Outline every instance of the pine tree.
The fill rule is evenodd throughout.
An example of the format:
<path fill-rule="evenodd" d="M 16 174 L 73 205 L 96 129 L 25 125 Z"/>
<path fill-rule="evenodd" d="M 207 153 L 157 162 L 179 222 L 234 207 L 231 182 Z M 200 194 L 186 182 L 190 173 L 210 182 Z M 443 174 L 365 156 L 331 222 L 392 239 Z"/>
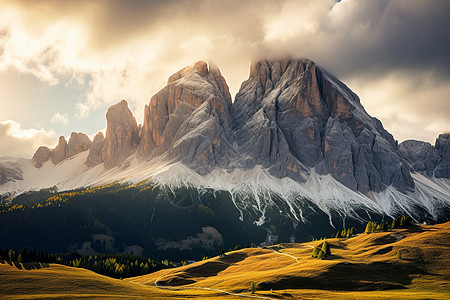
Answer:
<path fill-rule="evenodd" d="M 393 229 L 397 228 L 396 220 L 395 218 L 392 222 L 391 227 L 391 229 Z"/>
<path fill-rule="evenodd" d="M 368 234 L 373 232 L 373 225 L 372 221 L 369 221 L 366 226 L 365 231 L 365 233 L 369 233 Z"/>
<path fill-rule="evenodd" d="M 314 247 L 312 254 L 312 258 L 313 256 L 314 258 L 318 257 L 319 253 L 321 250 L 319 247 Z"/>
<path fill-rule="evenodd" d="M 327 241 L 324 241 L 322 245 L 322 247 L 321 252 L 322 250 L 325 254 L 325 256 L 331 255 L 331 252 L 329 244 Z"/>
<path fill-rule="evenodd" d="M 350 238 L 352 234 L 351 233 L 351 229 L 349 229 L 351 228 L 347 229 L 346 236 L 346 238 Z"/>
<path fill-rule="evenodd" d="M 256 290 L 256 286 L 255 282 L 251 282 L 251 284 L 250 289 L 252 294 L 255 294 Z"/>
<path fill-rule="evenodd" d="M 21 263 L 22 261 L 22 253 L 19 253 L 17 260 L 17 261 Z"/>
<path fill-rule="evenodd" d="M 320 251 L 317 257 L 321 259 L 325 258 L 326 254 L 324 251 L 320 250 Z"/>
<path fill-rule="evenodd" d="M 8 253 L 9 260 L 12 262 L 13 260 L 14 262 L 15 257 L 15 253 L 13 249 L 10 249 Z"/>

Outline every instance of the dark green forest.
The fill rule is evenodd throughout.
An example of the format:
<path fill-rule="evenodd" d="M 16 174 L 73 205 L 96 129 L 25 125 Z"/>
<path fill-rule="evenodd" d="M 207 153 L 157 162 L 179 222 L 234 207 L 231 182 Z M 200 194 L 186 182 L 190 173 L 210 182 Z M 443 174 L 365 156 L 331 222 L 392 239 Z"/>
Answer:
<path fill-rule="evenodd" d="M 0 250 L 0 259 L 11 262 L 26 263 L 34 262 L 45 263 L 55 263 L 73 267 L 88 269 L 100 274 L 115 278 L 126 278 L 148 274 L 166 268 L 174 267 L 171 261 L 156 261 L 140 256 L 125 254 L 115 255 L 111 254 L 87 255 L 82 255 L 78 253 L 50 254 L 33 250 L 22 249 L 21 251 L 6 248 Z"/>

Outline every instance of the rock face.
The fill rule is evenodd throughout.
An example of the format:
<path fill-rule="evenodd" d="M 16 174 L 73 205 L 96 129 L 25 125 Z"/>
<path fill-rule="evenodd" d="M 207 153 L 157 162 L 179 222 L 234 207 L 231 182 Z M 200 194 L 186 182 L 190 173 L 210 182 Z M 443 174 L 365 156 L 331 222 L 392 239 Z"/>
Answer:
<path fill-rule="evenodd" d="M 67 145 L 66 152 L 66 158 L 68 158 L 73 156 L 79 153 L 83 152 L 91 148 L 92 143 L 88 136 L 85 134 L 72 132 Z"/>
<path fill-rule="evenodd" d="M 450 136 L 449 132 L 444 134 L 440 134 L 437 139 L 434 148 L 430 143 L 413 140 L 408 140 L 403 142 L 398 146 L 403 156 L 410 164 L 414 171 L 427 176 L 433 176 L 437 178 L 450 178 Z"/>
<path fill-rule="evenodd" d="M 48 161 L 51 157 L 52 153 L 50 149 L 48 147 L 44 146 L 40 146 L 35 153 L 32 159 L 33 163 L 36 168 L 40 168 L 44 162 Z"/>
<path fill-rule="evenodd" d="M 5 163 L 0 163 L 0 184 L 3 184 L 9 181 L 23 180 L 23 173 L 21 167 L 15 163 L 11 162 L 3 162 Z"/>
<path fill-rule="evenodd" d="M 100 132 L 95 135 L 87 158 L 86 165 L 89 167 L 93 167 L 100 164 L 104 161 L 105 157 L 103 157 L 103 155 L 102 150 L 105 144 L 105 140 L 104 136 L 102 132 Z"/>
<path fill-rule="evenodd" d="M 434 170 L 439 162 L 440 158 L 436 149 L 429 143 L 421 141 L 412 140 L 408 140 L 403 142 L 399 145 L 399 149 L 404 157 L 411 165 L 414 171 L 421 173 L 427 176 L 433 176 Z"/>
<path fill-rule="evenodd" d="M 382 126 L 378 120 L 369 116 L 361 105 L 358 97 L 344 84 L 315 65 L 311 60 L 258 61 L 252 65 L 249 79 L 243 83 L 232 108 L 233 123 L 240 151 L 246 158 L 245 165 L 250 167 L 256 164 L 262 164 L 278 177 L 288 176 L 300 179 L 305 172 L 306 167 L 314 167 L 316 171 L 322 174 L 329 174 L 349 188 L 366 193 L 370 191 L 379 191 L 384 187 L 391 184 L 403 191 L 414 185 L 409 173 L 409 166 L 399 154 L 395 140 Z"/>
<path fill-rule="evenodd" d="M 434 175 L 435 177 L 444 178 L 450 178 L 450 133 L 440 134 L 436 141 L 435 146 L 436 149 L 440 158 L 440 161 L 434 171 Z"/>
<path fill-rule="evenodd" d="M 39 147 L 35 153 L 32 159 L 33 163 L 36 168 L 40 168 L 43 163 L 51 159 L 52 163 L 56 165 L 64 160 L 89 149 L 92 143 L 87 135 L 82 133 L 78 133 L 72 132 L 68 144 L 64 136 L 62 136 L 59 138 L 57 146 L 53 149 L 49 149 L 48 147 L 44 146 Z"/>
<path fill-rule="evenodd" d="M 61 136 L 59 139 L 57 146 L 52 150 L 51 161 L 52 159 L 53 164 L 57 164 L 66 159 L 67 142 L 64 136 Z"/>
<path fill-rule="evenodd" d="M 104 158 L 104 164 L 106 168 L 111 168 L 117 166 L 135 152 L 139 143 L 139 132 L 136 120 L 129 109 L 126 101 L 123 100 L 109 108 L 106 115 L 107 123 L 107 127 L 105 143 L 102 149 L 102 158 Z"/>
<path fill-rule="evenodd" d="M 205 62 L 199 61 L 195 65 L 187 67 L 176 73 L 169 78 L 167 86 L 151 98 L 149 105 L 145 107 L 144 123 L 142 129 L 142 135 L 139 153 L 145 156 L 154 156 L 166 153 L 169 159 L 177 159 L 187 164 L 203 175 L 215 166 L 227 166 L 232 148 L 229 141 L 231 136 L 229 111 L 232 104 L 228 87 L 218 68 L 212 64 L 208 66 Z"/>

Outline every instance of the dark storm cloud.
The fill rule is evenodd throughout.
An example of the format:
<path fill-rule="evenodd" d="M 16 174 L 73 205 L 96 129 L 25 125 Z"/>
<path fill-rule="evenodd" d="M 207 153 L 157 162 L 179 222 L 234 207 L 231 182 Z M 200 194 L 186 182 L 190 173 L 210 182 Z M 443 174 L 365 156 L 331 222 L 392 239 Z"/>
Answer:
<path fill-rule="evenodd" d="M 450 1 L 356 1 L 352 4 L 357 7 L 340 26 L 338 35 L 341 39 L 334 44 L 337 57 L 343 57 L 346 64 L 340 66 L 345 74 L 369 71 L 373 75 L 393 69 L 417 70 L 434 69 L 440 71 L 445 76 L 450 76 L 450 23 L 448 15 L 450 8 Z M 332 35 L 335 29 L 328 27 L 325 31 L 325 35 Z"/>

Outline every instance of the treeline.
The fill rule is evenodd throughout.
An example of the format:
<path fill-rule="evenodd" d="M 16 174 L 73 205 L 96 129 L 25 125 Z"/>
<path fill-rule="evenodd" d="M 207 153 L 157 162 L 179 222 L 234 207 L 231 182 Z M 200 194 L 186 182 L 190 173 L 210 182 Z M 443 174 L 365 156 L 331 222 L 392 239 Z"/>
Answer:
<path fill-rule="evenodd" d="M 366 226 L 365 231 L 365 233 L 382 232 L 386 231 L 389 229 L 407 228 L 413 225 L 413 220 L 408 216 L 397 216 L 390 225 L 387 221 L 383 221 L 379 224 L 376 222 L 369 221 Z"/>
<path fill-rule="evenodd" d="M 55 263 L 73 267 L 88 269 L 100 274 L 115 278 L 125 278 L 148 274 L 166 268 L 174 267 L 173 263 L 166 260 L 160 262 L 147 258 L 139 256 L 127 254 L 112 254 L 82 255 L 78 253 L 51 254 L 39 252 L 32 250 L 23 249 L 19 251 L 11 249 L 0 249 L 0 259 L 13 262 L 26 263 L 30 262 L 51 263 Z"/>
<path fill-rule="evenodd" d="M 350 238 L 352 236 L 357 234 L 357 231 L 355 227 L 351 227 L 346 230 L 339 231 L 335 234 L 332 234 L 331 238 Z"/>

